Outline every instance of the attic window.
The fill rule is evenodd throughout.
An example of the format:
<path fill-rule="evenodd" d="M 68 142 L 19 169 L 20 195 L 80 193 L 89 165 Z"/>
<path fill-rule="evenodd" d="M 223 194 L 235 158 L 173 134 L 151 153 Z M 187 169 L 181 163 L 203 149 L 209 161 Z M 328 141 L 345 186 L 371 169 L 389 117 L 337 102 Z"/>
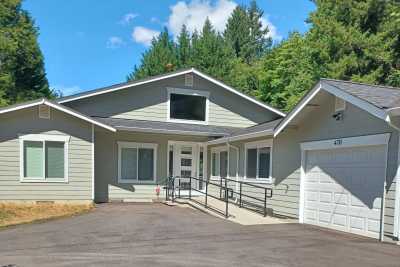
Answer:
<path fill-rule="evenodd" d="M 39 118 L 44 119 L 50 119 L 50 107 L 46 105 L 39 105 Z"/>
<path fill-rule="evenodd" d="M 345 100 L 344 100 L 340 98 L 336 97 L 335 100 L 335 112 L 337 112 L 344 111 L 346 108 L 346 104 Z"/>
<path fill-rule="evenodd" d="M 191 74 L 186 74 L 185 77 L 185 86 L 189 87 L 193 87 L 193 75 Z"/>

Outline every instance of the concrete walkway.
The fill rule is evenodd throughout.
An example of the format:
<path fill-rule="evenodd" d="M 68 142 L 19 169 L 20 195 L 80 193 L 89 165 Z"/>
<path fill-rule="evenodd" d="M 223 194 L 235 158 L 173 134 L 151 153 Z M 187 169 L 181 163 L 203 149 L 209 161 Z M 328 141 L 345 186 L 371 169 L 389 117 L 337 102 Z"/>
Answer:
<path fill-rule="evenodd" d="M 265 217 L 261 214 L 244 208 L 240 208 L 236 205 L 232 203 L 229 203 L 228 208 L 228 212 L 229 216 L 226 220 L 243 225 L 253 225 L 274 224 L 293 223 L 297 223 L 297 220 L 293 219 L 289 219 L 279 218 L 268 216 Z M 194 196 L 191 200 L 187 199 L 178 199 L 176 203 L 184 205 L 188 205 L 192 207 L 220 218 L 226 219 L 224 215 L 226 208 L 226 202 L 213 198 L 209 197 L 207 198 L 208 208 L 205 208 L 204 204 L 205 202 L 205 196 Z"/>

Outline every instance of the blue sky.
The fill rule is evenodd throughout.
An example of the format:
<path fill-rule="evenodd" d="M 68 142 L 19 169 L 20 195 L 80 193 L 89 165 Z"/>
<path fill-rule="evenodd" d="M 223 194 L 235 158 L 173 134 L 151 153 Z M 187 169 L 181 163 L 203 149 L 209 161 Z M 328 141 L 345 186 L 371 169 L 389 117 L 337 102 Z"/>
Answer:
<path fill-rule="evenodd" d="M 227 18 L 236 4 L 247 4 L 249 0 L 189 0 L 185 1 L 167 0 L 150 1 L 128 0 L 103 1 L 95 0 L 70 0 L 66 1 L 58 0 L 25 0 L 22 7 L 30 12 L 40 30 L 39 42 L 44 55 L 47 74 L 51 87 L 62 91 L 66 95 L 97 88 L 125 81 L 127 74 L 131 72 L 135 64 L 139 64 L 141 55 L 146 50 L 149 40 L 166 26 L 172 34 L 178 31 L 182 23 L 188 24 L 190 30 L 200 27 L 207 15 L 218 30 L 222 31 Z M 296 30 L 302 32 L 307 31 L 307 26 L 304 22 L 308 14 L 314 7 L 310 0 L 259 0 L 258 5 L 265 11 L 263 23 L 269 25 L 273 37 L 276 42 L 287 36 L 290 31 Z"/>

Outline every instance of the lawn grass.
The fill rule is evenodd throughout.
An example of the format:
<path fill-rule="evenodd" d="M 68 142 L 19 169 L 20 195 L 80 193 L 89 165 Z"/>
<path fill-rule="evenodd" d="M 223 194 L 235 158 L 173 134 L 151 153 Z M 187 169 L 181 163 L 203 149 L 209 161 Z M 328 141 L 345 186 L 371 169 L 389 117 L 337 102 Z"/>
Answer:
<path fill-rule="evenodd" d="M 90 211 L 94 206 L 90 204 L 57 204 L 49 203 L 27 204 L 0 203 L 0 228 L 19 224 L 28 223 L 63 217 L 67 217 L 83 213 Z"/>

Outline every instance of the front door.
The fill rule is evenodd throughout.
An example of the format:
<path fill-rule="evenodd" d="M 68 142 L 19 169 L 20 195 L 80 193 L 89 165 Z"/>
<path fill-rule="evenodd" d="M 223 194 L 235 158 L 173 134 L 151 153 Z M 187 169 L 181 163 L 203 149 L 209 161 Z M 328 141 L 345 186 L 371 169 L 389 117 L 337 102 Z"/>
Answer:
<path fill-rule="evenodd" d="M 181 179 L 182 187 L 189 188 L 189 183 L 190 177 L 197 179 L 192 179 L 192 187 L 195 189 L 201 190 L 203 186 L 202 182 L 198 180 L 203 178 L 203 169 L 204 153 L 203 148 L 201 145 L 194 143 L 185 143 L 177 142 L 170 145 L 170 149 L 169 158 L 170 163 L 169 166 L 173 169 L 169 171 L 173 176 L 178 177 L 185 178 Z"/>

